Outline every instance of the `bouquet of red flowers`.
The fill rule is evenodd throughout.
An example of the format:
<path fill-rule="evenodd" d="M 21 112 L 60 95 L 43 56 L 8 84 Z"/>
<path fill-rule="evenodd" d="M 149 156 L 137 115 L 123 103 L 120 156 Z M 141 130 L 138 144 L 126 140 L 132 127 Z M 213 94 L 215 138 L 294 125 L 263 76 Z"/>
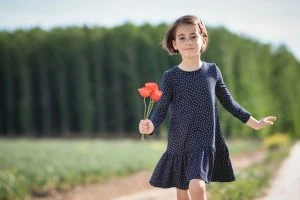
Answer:
<path fill-rule="evenodd" d="M 154 104 L 154 102 L 158 102 L 160 99 L 163 93 L 158 89 L 158 85 L 157 84 L 153 82 L 148 82 L 150 83 L 145 83 L 145 87 L 139 88 L 138 91 L 140 95 L 144 98 L 144 119 L 148 119 L 149 117 Z M 150 99 L 147 107 L 146 100 L 146 99 L 148 97 L 150 97 Z M 142 134 L 142 137 L 141 139 L 143 142 L 144 138 L 144 134 Z"/>

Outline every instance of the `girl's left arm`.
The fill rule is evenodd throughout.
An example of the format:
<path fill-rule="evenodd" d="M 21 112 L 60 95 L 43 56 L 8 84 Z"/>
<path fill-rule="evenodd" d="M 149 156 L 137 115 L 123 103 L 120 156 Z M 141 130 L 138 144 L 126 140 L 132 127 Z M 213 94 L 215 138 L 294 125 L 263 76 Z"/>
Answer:
<path fill-rule="evenodd" d="M 247 125 L 252 128 L 256 130 L 259 130 L 263 128 L 268 126 L 273 125 L 276 120 L 276 117 L 272 116 L 269 116 L 262 119 L 258 121 L 253 117 L 251 115 L 249 119 L 246 123 L 246 125 Z"/>
<path fill-rule="evenodd" d="M 217 66 L 216 65 L 217 79 L 215 91 L 218 98 L 220 102 L 226 110 L 227 110 L 237 118 L 250 127 L 256 130 L 259 130 L 267 126 L 274 125 L 272 124 L 276 121 L 276 117 L 272 116 L 269 116 L 262 119 L 258 121 L 246 110 L 235 101 L 232 97 L 223 80 L 223 78 L 221 72 Z"/>
<path fill-rule="evenodd" d="M 222 106 L 234 116 L 244 123 L 248 122 L 251 116 L 251 113 L 250 113 L 236 102 L 231 95 L 224 82 L 223 79 L 221 72 L 217 66 L 215 65 L 216 74 L 216 78 L 215 93 Z"/>

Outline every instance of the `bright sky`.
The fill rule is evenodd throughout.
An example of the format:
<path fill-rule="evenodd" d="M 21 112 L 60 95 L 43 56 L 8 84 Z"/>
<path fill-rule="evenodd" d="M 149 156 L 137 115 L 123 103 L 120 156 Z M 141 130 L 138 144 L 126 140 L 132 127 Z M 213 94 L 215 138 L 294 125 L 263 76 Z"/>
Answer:
<path fill-rule="evenodd" d="M 180 16 L 187 14 L 194 14 L 201 18 L 207 26 L 224 26 L 232 32 L 245 35 L 258 40 L 264 43 L 271 43 L 276 46 L 282 43 L 284 43 L 300 62 L 300 11 L 300 0 L 197 0 L 149 0 L 145 1 L 141 0 L 53 0 L 0 0 L 0 30 L 13 30 L 17 28 L 30 28 L 34 26 L 39 26 L 46 29 L 56 26 L 84 25 L 113 26 L 129 21 L 138 25 L 145 22 L 149 22 L 155 24 L 162 22 L 170 23 Z"/>

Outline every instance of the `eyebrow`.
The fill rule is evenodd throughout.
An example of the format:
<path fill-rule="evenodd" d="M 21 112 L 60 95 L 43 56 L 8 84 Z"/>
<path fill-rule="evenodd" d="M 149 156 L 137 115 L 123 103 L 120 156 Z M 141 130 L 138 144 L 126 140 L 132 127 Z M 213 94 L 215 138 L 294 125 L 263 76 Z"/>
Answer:
<path fill-rule="evenodd" d="M 180 34 L 178 35 L 177 36 L 177 37 L 186 36 L 184 34 Z M 192 32 L 194 33 L 190 33 L 189 35 L 196 35 L 196 33 Z"/>
<path fill-rule="evenodd" d="M 186 36 L 184 34 L 180 34 L 178 35 L 177 36 L 177 37 Z"/>

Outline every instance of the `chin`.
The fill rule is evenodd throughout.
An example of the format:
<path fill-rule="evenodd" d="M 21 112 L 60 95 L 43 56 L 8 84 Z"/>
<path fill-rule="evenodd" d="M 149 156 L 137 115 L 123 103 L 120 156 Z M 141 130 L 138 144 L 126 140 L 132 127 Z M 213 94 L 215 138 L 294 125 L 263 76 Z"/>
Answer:
<path fill-rule="evenodd" d="M 181 52 L 181 54 L 183 57 L 190 58 L 196 57 L 200 56 L 200 52 L 194 52 L 196 51 L 192 52 Z"/>
<path fill-rule="evenodd" d="M 191 59 L 189 58 L 197 58 L 201 55 L 199 54 L 184 54 L 183 57 Z"/>

